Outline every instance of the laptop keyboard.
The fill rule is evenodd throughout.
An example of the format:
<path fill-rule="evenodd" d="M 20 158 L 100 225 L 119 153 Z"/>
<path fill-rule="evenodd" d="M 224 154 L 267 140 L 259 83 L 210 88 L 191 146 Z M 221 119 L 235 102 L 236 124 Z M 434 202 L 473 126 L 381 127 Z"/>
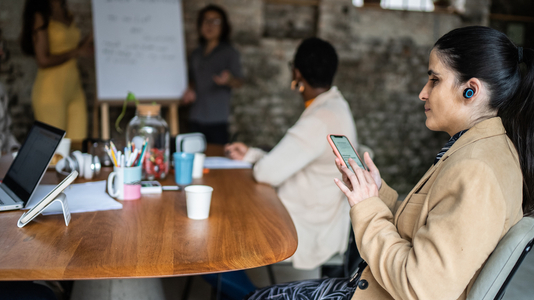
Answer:
<path fill-rule="evenodd" d="M 0 184 L 0 205 L 8 205 L 16 203 L 6 192 L 2 184 Z M 2 199 L 6 199 L 6 202 L 2 201 Z"/>

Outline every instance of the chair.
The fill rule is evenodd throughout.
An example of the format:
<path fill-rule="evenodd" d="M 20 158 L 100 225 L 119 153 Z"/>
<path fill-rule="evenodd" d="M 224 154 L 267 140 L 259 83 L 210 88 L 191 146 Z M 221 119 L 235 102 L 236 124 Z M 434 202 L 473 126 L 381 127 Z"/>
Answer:
<path fill-rule="evenodd" d="M 328 277 L 332 278 L 337 277 L 350 277 L 354 272 L 358 266 L 363 260 L 360 255 L 356 245 L 355 240 L 354 233 L 351 226 L 347 249 L 344 253 L 338 253 L 332 257 L 321 266 L 321 277 Z M 362 156 L 362 160 L 365 152 L 369 153 L 371 159 L 374 159 L 374 151 L 369 147 L 360 143 L 357 148 L 358 153 Z"/>
<path fill-rule="evenodd" d="M 348 277 L 353 274 L 358 266 L 363 260 L 360 255 L 356 245 L 352 225 L 350 225 L 350 232 L 347 249 L 344 253 L 339 253 L 333 256 L 321 266 L 321 277 L 328 277 L 332 278 L 337 277 Z M 369 147 L 360 143 L 357 148 L 358 153 L 363 156 L 364 152 L 368 152 L 371 158 L 374 159 L 374 151 Z M 272 266 L 271 264 L 266 266 L 271 286 L 272 285 L 276 284 L 276 280 Z M 283 261 L 275 264 L 279 266 L 284 265 L 291 266 L 290 262 Z"/>
<path fill-rule="evenodd" d="M 339 253 L 332 257 L 321 266 L 321 277 L 337 278 L 340 277 L 348 278 L 353 274 L 358 266 L 363 260 L 360 255 L 355 242 L 355 238 L 353 230 L 351 225 L 349 236 L 348 245 L 346 250 L 343 254 Z"/>
<path fill-rule="evenodd" d="M 354 273 L 359 264 L 363 261 L 356 246 L 354 233 L 351 225 L 350 230 L 347 248 L 344 253 L 339 253 L 334 255 L 327 261 L 321 265 L 321 278 L 327 277 L 331 278 L 340 277 L 350 277 L 350 275 Z M 271 264 L 266 266 L 271 286 L 277 283 L 272 266 Z M 291 262 L 282 261 L 273 265 L 281 266 L 292 266 Z"/>
<path fill-rule="evenodd" d="M 528 217 L 524 217 L 506 233 L 486 262 L 468 295 L 466 300 L 500 300 L 504 296 L 506 288 L 525 257 L 532 248 L 534 241 L 534 218 Z"/>

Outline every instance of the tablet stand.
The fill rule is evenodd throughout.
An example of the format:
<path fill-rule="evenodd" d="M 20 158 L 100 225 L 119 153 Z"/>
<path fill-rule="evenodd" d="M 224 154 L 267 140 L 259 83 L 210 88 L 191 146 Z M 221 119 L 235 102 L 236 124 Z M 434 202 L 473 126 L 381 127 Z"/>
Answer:
<path fill-rule="evenodd" d="M 18 227 L 21 228 L 28 224 L 30 222 L 36 217 L 39 215 L 48 207 L 53 203 L 58 202 L 62 203 L 61 204 L 62 209 L 66 225 L 67 227 L 69 224 L 71 219 L 71 215 L 65 193 L 60 193 L 55 199 L 45 206 L 39 211 L 35 212 L 31 218 L 27 221 L 23 223 L 21 220 L 29 211 L 24 213 L 18 221 Z"/>

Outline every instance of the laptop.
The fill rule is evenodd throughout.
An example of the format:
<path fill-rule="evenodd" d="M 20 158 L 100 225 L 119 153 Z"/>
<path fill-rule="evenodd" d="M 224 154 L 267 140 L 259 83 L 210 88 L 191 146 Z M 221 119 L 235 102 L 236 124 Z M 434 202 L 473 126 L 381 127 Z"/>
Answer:
<path fill-rule="evenodd" d="M 33 125 L 26 139 L 22 145 L 0 185 L 0 211 L 20 209 L 25 207 L 45 173 L 57 147 L 65 134 L 65 131 L 37 121 Z"/>

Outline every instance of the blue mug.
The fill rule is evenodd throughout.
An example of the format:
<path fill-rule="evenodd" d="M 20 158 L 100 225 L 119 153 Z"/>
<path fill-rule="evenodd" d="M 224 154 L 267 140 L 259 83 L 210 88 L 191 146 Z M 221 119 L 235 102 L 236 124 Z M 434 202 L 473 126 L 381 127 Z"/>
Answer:
<path fill-rule="evenodd" d="M 192 153 L 180 152 L 173 153 L 175 173 L 175 180 L 177 184 L 182 185 L 187 185 L 192 183 L 192 176 L 193 166 L 194 154 Z"/>

